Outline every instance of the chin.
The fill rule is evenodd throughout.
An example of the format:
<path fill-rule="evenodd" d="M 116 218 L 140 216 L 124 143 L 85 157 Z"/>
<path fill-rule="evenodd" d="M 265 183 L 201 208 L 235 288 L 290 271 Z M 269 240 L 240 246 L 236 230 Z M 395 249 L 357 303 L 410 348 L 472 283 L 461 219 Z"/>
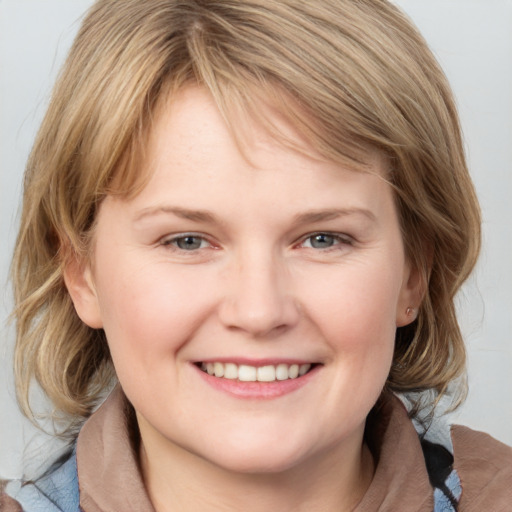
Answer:
<path fill-rule="evenodd" d="M 291 435 L 283 436 L 277 436 L 275 431 L 267 436 L 259 436 L 253 429 L 252 433 L 247 431 L 245 436 L 230 435 L 220 438 L 215 441 L 211 440 L 202 446 L 195 446 L 195 453 L 212 464 L 230 472 L 246 474 L 262 474 L 281 473 L 299 465 L 308 458 L 306 447 L 309 444 L 306 439 L 293 439 Z"/>
<path fill-rule="evenodd" d="M 228 456 L 211 458 L 210 462 L 230 472 L 244 474 L 276 474 L 285 472 L 300 465 L 305 458 L 303 454 L 293 453 L 284 453 L 280 449 L 278 453 L 276 450 L 259 449 L 253 451 L 241 450 Z"/>

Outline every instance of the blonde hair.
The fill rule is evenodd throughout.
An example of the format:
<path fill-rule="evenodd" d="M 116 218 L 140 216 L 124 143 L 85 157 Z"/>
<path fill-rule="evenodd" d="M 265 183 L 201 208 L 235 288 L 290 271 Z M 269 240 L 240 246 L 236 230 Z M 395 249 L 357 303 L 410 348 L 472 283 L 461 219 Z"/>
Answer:
<path fill-rule="evenodd" d="M 455 313 L 454 296 L 475 265 L 480 243 L 480 216 L 474 189 L 467 170 L 456 109 L 448 83 L 423 38 L 400 10 L 386 0 L 243 0 L 147 0 L 100 0 L 88 11 L 59 78 L 26 169 L 22 218 L 13 264 L 17 330 L 15 365 L 19 403 L 30 417 L 29 386 L 34 377 L 59 411 L 76 418 L 88 417 L 114 374 L 104 333 L 85 326 L 75 312 L 63 280 L 63 270 L 71 257 L 86 257 L 99 203 L 109 194 L 134 195 L 145 182 L 140 170 L 151 121 L 160 101 L 188 83 L 197 83 L 210 90 L 226 120 L 234 127 L 241 111 L 258 115 L 257 101 L 266 100 L 301 132 L 316 150 L 332 160 L 360 165 L 360 153 L 369 147 L 378 149 L 389 160 L 389 180 L 394 188 L 408 259 L 421 270 L 426 292 L 415 323 L 397 330 L 395 355 L 387 385 L 395 391 L 430 390 L 443 394 L 448 384 L 465 372 L 465 350 Z"/>

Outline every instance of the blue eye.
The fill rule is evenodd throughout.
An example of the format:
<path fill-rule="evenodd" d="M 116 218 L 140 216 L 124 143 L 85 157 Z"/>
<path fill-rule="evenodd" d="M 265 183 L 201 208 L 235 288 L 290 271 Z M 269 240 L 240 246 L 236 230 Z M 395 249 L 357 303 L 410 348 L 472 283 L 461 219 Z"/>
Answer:
<path fill-rule="evenodd" d="M 310 244 L 312 248 L 319 249 L 324 249 L 329 248 L 336 244 L 338 240 L 332 235 L 324 233 L 320 233 L 309 237 L 308 239 Z"/>
<path fill-rule="evenodd" d="M 185 236 L 175 240 L 176 245 L 181 249 L 186 250 L 194 250 L 198 249 L 202 246 L 203 240 L 202 238 L 195 236 Z"/>
<path fill-rule="evenodd" d="M 195 235 L 190 234 L 176 237 L 166 240 L 162 243 L 165 245 L 171 245 L 181 250 L 188 251 L 194 251 L 205 247 L 208 243 L 203 237 Z"/>
<path fill-rule="evenodd" d="M 325 233 L 316 233 L 309 236 L 303 240 L 302 245 L 303 247 L 316 249 L 320 250 L 325 249 L 329 249 L 336 246 L 341 245 L 351 245 L 352 242 L 350 238 L 348 237 L 335 234 Z"/>

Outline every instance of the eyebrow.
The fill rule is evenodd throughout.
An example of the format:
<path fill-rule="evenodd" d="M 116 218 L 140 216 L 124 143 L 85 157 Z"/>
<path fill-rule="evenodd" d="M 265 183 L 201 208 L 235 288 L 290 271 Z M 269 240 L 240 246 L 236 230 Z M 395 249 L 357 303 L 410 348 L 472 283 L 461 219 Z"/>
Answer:
<path fill-rule="evenodd" d="M 311 224 L 319 222 L 333 220 L 337 218 L 357 215 L 361 215 L 373 222 L 378 221 L 375 215 L 371 210 L 364 208 L 358 208 L 347 208 L 323 209 L 313 210 L 298 214 L 294 217 L 292 222 L 297 225 L 304 224 Z M 220 220 L 211 212 L 206 210 L 199 210 L 180 207 L 168 206 L 156 206 L 144 209 L 136 215 L 134 222 L 136 223 L 145 218 L 160 214 L 171 214 L 184 219 L 199 222 L 214 224 L 221 224 Z"/>
<path fill-rule="evenodd" d="M 375 222 L 377 221 L 377 217 L 371 210 L 364 208 L 342 208 L 340 209 L 314 210 L 296 215 L 294 219 L 294 223 L 299 224 L 310 224 L 318 222 L 332 220 L 341 217 L 356 215 L 361 215 L 367 217 L 370 221 Z"/>
<path fill-rule="evenodd" d="M 145 218 L 160 214 L 172 214 L 178 217 L 197 222 L 214 223 L 218 222 L 216 216 L 210 212 L 205 210 L 198 210 L 179 207 L 167 206 L 157 206 L 144 209 L 136 215 L 134 221 L 137 222 Z"/>

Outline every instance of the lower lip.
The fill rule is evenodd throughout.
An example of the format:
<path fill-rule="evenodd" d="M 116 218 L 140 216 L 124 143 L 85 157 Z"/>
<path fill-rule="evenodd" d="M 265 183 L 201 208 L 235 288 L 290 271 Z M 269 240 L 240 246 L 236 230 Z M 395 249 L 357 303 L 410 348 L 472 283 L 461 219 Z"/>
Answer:
<path fill-rule="evenodd" d="M 317 365 L 306 374 L 295 379 L 289 379 L 281 381 L 265 382 L 247 382 L 236 380 L 214 377 L 203 371 L 194 365 L 194 367 L 207 384 L 218 390 L 238 398 L 249 399 L 274 399 L 291 393 L 301 388 L 313 379 L 320 369 L 320 365 Z"/>

